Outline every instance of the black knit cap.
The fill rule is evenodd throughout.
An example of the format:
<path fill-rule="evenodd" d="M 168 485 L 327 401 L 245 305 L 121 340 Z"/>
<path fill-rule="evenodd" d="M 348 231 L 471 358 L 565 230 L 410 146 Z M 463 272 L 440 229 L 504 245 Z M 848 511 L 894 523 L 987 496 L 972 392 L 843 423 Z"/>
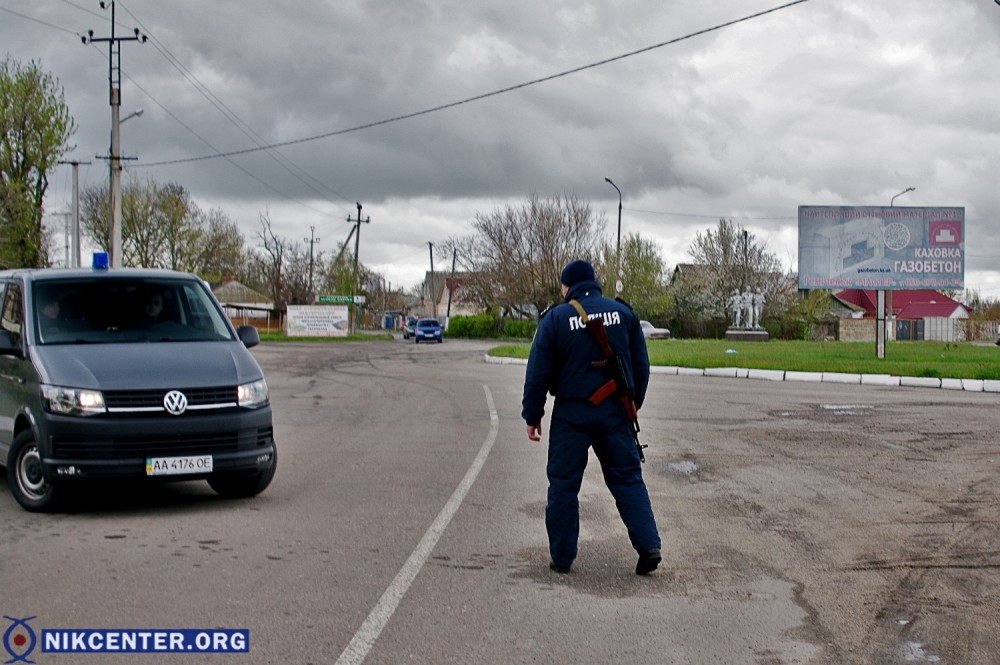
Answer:
<path fill-rule="evenodd" d="M 567 287 L 571 287 L 578 283 L 585 281 L 593 281 L 596 279 L 593 266 L 589 262 L 582 260 L 574 260 L 565 266 L 561 273 L 560 282 Z"/>

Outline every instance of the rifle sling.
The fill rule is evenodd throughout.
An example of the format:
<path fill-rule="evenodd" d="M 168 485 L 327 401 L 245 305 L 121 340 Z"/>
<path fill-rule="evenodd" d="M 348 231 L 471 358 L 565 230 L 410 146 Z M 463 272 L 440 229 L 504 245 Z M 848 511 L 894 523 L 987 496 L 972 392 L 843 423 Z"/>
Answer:
<path fill-rule="evenodd" d="M 614 354 L 607 339 L 602 318 L 590 319 L 583 307 L 577 300 L 572 299 L 568 302 L 578 313 L 584 325 L 590 333 L 599 347 L 606 360 L 592 362 L 590 366 L 595 367 L 609 368 L 609 363 L 614 362 Z M 596 407 L 608 397 L 617 393 L 619 389 L 616 380 L 612 379 L 604 384 L 587 399 Z"/>
<path fill-rule="evenodd" d="M 638 438 L 639 428 L 636 406 L 630 394 L 612 378 L 595 391 L 587 400 L 596 407 L 611 395 L 618 395 L 625 410 L 625 414 L 631 425 L 636 449 L 641 463 L 646 462 L 643 450 L 646 446 L 640 443 Z M 591 319 L 578 301 L 572 298 L 569 302 L 577 312 L 585 326 L 599 346 L 602 353 L 606 358 L 602 361 L 593 361 L 590 365 L 609 369 L 613 363 L 620 363 L 610 346 L 602 318 Z"/>

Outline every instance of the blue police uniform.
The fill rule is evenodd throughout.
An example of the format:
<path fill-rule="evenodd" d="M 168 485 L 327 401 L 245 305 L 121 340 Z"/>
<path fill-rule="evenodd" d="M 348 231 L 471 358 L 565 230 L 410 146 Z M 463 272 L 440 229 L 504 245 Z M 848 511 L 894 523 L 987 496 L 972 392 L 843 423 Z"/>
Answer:
<path fill-rule="evenodd" d="M 604 370 L 590 367 L 591 361 L 603 360 L 602 352 L 569 300 L 577 300 L 590 317 L 602 317 L 612 351 L 622 359 L 637 407 L 642 407 L 649 379 L 649 363 L 645 340 L 637 317 L 625 303 L 604 297 L 590 265 L 576 260 L 563 271 L 562 283 L 570 288 L 563 303 L 542 314 L 528 359 L 522 405 L 522 417 L 529 426 L 541 424 L 548 392 L 555 397 L 550 427 L 547 470 L 549 485 L 545 521 L 549 538 L 552 570 L 567 573 L 577 554 L 579 527 L 579 493 L 591 446 L 599 460 L 607 487 L 612 493 L 631 542 L 640 557 L 636 572 L 644 575 L 660 562 L 659 550 L 661 546 L 630 424 L 619 400 L 613 395 L 594 407 L 587 399 L 609 380 Z M 584 269 L 574 271 L 575 264 L 583 264 Z"/>

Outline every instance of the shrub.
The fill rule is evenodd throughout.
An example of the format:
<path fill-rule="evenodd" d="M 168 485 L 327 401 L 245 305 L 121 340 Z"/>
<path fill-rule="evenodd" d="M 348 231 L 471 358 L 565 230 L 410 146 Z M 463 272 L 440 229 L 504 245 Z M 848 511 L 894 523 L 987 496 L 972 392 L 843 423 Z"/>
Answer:
<path fill-rule="evenodd" d="M 508 319 L 501 319 L 489 314 L 479 314 L 468 316 L 455 316 L 450 320 L 448 332 L 449 336 L 480 339 L 493 339 L 503 337 L 523 339 L 531 339 L 537 326 L 537 321 L 532 321 Z"/>
<path fill-rule="evenodd" d="M 492 338 L 497 337 L 496 322 L 493 316 L 486 314 L 480 314 L 468 316 L 455 316 L 449 321 L 448 335 L 455 337 L 478 338 Z"/>
<path fill-rule="evenodd" d="M 503 327 L 503 336 L 509 338 L 532 339 L 537 328 L 537 320 L 505 320 Z"/>

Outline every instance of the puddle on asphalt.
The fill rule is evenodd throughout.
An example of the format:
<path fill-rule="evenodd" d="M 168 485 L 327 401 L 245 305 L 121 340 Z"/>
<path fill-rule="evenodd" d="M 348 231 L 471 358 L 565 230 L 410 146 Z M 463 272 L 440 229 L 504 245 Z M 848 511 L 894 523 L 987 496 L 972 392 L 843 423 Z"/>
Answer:
<path fill-rule="evenodd" d="M 901 649 L 904 662 L 940 662 L 940 657 L 926 652 L 922 643 L 911 641 L 903 642 Z"/>
<path fill-rule="evenodd" d="M 820 404 L 819 409 L 831 412 L 835 415 L 854 416 L 859 416 L 870 415 L 875 406 L 869 405 L 840 405 Z"/>
<path fill-rule="evenodd" d="M 687 460 L 676 462 L 669 462 L 666 466 L 667 470 L 673 473 L 690 476 L 697 472 L 700 468 L 694 461 Z"/>

